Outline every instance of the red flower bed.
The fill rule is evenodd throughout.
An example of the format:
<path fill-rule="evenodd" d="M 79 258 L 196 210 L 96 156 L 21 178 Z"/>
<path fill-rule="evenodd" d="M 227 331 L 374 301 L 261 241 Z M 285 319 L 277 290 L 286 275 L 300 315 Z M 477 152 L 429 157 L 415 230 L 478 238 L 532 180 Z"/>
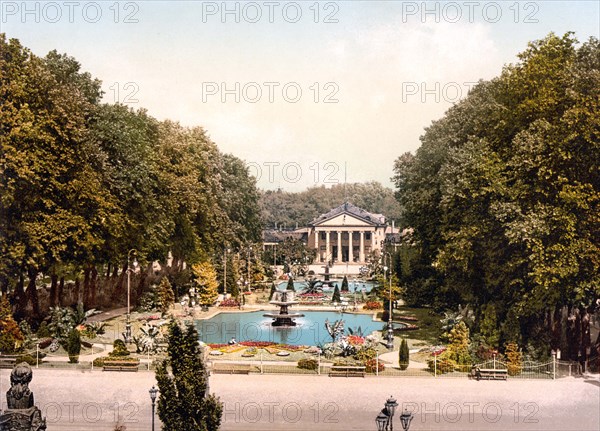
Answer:
<path fill-rule="evenodd" d="M 208 344 L 208 346 L 212 349 L 218 349 L 223 347 L 227 347 L 229 345 L 227 344 L 220 344 L 216 343 L 218 344 Z"/>
<path fill-rule="evenodd" d="M 352 345 L 363 345 L 365 342 L 365 338 L 360 336 L 354 335 L 349 335 L 347 338 L 348 342 Z"/>
<path fill-rule="evenodd" d="M 230 299 L 224 299 L 219 305 L 219 307 L 237 307 L 239 306 L 239 302 L 237 300 L 229 298 Z"/>
<path fill-rule="evenodd" d="M 368 301 L 363 307 L 363 309 L 368 310 L 375 310 L 383 308 L 383 306 L 381 302 L 375 301 Z"/>

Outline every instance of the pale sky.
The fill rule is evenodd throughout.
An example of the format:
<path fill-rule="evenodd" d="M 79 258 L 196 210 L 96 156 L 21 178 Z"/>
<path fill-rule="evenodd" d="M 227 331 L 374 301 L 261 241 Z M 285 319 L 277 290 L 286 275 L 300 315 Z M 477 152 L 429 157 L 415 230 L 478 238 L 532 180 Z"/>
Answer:
<path fill-rule="evenodd" d="M 401 153 L 417 150 L 423 130 L 465 94 L 476 80 L 497 77 L 505 64 L 515 62 L 529 41 L 542 38 L 552 31 L 560 35 L 573 30 L 580 41 L 600 35 L 599 1 L 567 1 L 427 2 L 373 1 L 297 2 L 105 1 L 26 2 L 1 0 L 0 30 L 41 56 L 54 49 L 75 57 L 86 71 L 103 81 L 104 100 L 147 109 L 154 118 L 176 120 L 187 126 L 203 126 L 222 151 L 232 153 L 247 161 L 261 188 L 298 191 L 310 186 L 344 182 L 379 181 L 390 187 L 393 162 Z"/>

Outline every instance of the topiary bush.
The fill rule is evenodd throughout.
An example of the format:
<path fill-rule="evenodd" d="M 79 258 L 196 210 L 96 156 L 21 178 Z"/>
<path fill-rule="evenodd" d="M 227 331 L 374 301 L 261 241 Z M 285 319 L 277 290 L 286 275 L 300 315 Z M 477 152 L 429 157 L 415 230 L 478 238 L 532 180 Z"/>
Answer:
<path fill-rule="evenodd" d="M 399 367 L 401 370 L 405 370 L 408 368 L 409 364 L 409 353 L 408 344 L 405 339 L 402 339 L 400 346 L 399 353 Z"/>
<path fill-rule="evenodd" d="M 109 353 L 110 358 L 111 357 L 119 357 L 128 356 L 131 354 L 130 353 L 126 346 L 124 341 L 120 339 L 116 339 L 113 343 L 113 351 Z"/>
<path fill-rule="evenodd" d="M 69 363 L 78 363 L 79 356 L 81 349 L 81 342 L 79 330 L 73 329 L 68 333 L 68 335 L 65 348 L 69 356 Z"/>

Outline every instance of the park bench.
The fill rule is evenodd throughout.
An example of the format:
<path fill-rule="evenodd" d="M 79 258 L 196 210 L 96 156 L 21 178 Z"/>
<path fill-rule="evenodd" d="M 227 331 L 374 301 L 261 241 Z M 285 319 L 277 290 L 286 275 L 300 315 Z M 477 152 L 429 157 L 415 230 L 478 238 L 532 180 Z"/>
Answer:
<path fill-rule="evenodd" d="M 213 363 L 212 372 L 216 374 L 249 374 L 250 370 L 250 364 L 232 364 L 220 362 L 215 362 L 217 363 Z"/>
<path fill-rule="evenodd" d="M 479 381 L 481 379 L 503 380 L 507 380 L 508 375 L 508 371 L 505 369 L 482 369 L 478 367 L 473 367 L 471 371 L 471 377 Z"/>
<path fill-rule="evenodd" d="M 332 366 L 329 372 L 329 377 L 364 377 L 366 372 L 366 366 Z"/>
<path fill-rule="evenodd" d="M 15 358 L 13 357 L 1 357 L 0 360 L 0 369 L 10 369 L 14 368 L 15 362 Z"/>
<path fill-rule="evenodd" d="M 109 360 L 105 360 L 103 364 L 103 371 L 130 371 L 137 372 L 138 370 L 139 362 L 127 361 Z"/>

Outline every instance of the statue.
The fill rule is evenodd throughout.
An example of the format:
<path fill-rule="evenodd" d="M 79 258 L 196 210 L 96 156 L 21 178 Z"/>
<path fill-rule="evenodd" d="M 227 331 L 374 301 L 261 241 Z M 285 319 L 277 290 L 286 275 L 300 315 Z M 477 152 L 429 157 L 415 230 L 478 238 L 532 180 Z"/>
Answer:
<path fill-rule="evenodd" d="M 0 417 L 0 431 L 42 431 L 46 430 L 46 421 L 41 417 L 41 412 L 34 404 L 34 399 L 33 394 L 28 386 L 32 379 L 32 370 L 28 363 L 23 362 L 14 366 L 10 376 L 11 388 L 6 392 L 8 408 Z"/>

